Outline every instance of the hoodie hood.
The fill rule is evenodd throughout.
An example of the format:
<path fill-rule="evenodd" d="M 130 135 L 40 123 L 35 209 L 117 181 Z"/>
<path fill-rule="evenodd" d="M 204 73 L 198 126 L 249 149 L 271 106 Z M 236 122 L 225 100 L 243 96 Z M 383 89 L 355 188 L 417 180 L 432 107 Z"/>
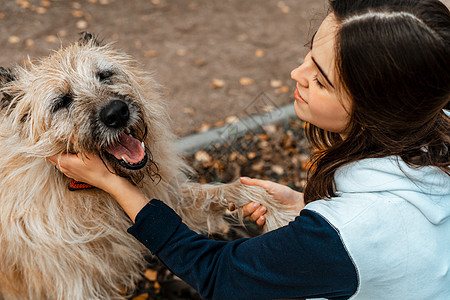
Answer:
<path fill-rule="evenodd" d="M 445 222 L 446 218 L 450 218 L 450 176 L 446 174 L 441 170 L 435 167 L 425 167 L 415 168 L 408 165 L 398 157 L 394 156 L 392 157 L 367 159 L 352 163 L 337 170 L 335 177 L 337 194 L 352 193 L 376 193 L 401 198 L 415 206 L 432 224 L 439 224 Z"/>

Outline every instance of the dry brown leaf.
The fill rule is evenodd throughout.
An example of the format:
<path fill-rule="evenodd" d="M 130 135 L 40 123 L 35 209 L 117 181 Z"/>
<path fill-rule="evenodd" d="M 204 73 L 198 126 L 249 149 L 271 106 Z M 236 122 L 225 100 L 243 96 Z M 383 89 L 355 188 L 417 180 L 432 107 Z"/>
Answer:
<path fill-rule="evenodd" d="M 195 160 L 202 163 L 207 163 L 211 162 L 211 157 L 207 152 L 203 150 L 199 150 L 199 151 L 195 153 Z"/>
<path fill-rule="evenodd" d="M 246 86 L 254 84 L 254 80 L 252 78 L 246 77 L 242 77 L 239 82 L 240 82 L 240 83 L 242 86 Z"/>
<path fill-rule="evenodd" d="M 13 36 L 15 35 L 11 36 L 8 38 L 8 42 L 11 44 L 16 44 L 20 42 L 20 38 L 17 36 Z"/>
<path fill-rule="evenodd" d="M 280 88 L 282 85 L 282 81 L 280 80 L 276 80 L 274 79 L 270 81 L 270 86 L 273 88 Z"/>
<path fill-rule="evenodd" d="M 58 41 L 58 40 L 57 36 L 53 35 L 49 35 L 44 39 L 48 42 L 53 43 Z"/>
<path fill-rule="evenodd" d="M 185 108 L 183 108 L 183 113 L 186 114 L 190 115 L 194 115 L 195 111 L 193 108 L 187 107 Z"/>
<path fill-rule="evenodd" d="M 76 27 L 79 29 L 86 29 L 88 27 L 88 23 L 84 20 L 80 20 L 76 23 Z"/>
<path fill-rule="evenodd" d="M 77 9 L 81 9 L 82 6 L 81 5 L 79 2 L 73 2 L 72 4 L 72 8 Z"/>
<path fill-rule="evenodd" d="M 82 18 L 84 16 L 84 12 L 80 10 L 75 10 L 71 12 L 72 16 L 76 18 Z"/>
<path fill-rule="evenodd" d="M 265 54 L 263 50 L 261 49 L 257 49 L 255 52 L 255 56 L 259 58 L 265 57 L 264 56 Z"/>
<path fill-rule="evenodd" d="M 251 168 L 254 171 L 261 171 L 263 169 L 264 165 L 265 164 L 263 160 L 260 161 L 252 165 Z"/>
<path fill-rule="evenodd" d="M 150 269 L 146 269 L 144 273 L 144 275 L 148 280 L 152 281 L 156 281 L 157 279 L 157 271 Z"/>
<path fill-rule="evenodd" d="M 198 59 L 194 61 L 194 65 L 197 67 L 201 67 L 205 65 L 206 65 L 206 61 L 202 59 Z"/>
<path fill-rule="evenodd" d="M 45 0 L 41 1 L 41 6 L 46 7 L 50 7 L 51 6 L 51 2 L 48 0 Z"/>
<path fill-rule="evenodd" d="M 0 19 L 3 19 L 5 17 L 5 13 L 1 12 L 0 13 Z"/>
<path fill-rule="evenodd" d="M 230 116 L 225 119 L 225 123 L 230 124 L 236 123 L 239 122 L 239 118 L 236 116 Z"/>
<path fill-rule="evenodd" d="M 185 49 L 179 49 L 176 51 L 176 55 L 181 56 L 185 56 L 187 54 L 187 50 Z"/>
<path fill-rule="evenodd" d="M 108 0 L 99 0 L 99 3 L 102 5 L 107 5 L 111 2 Z"/>
<path fill-rule="evenodd" d="M 141 294 L 137 296 L 132 298 L 132 300 L 147 300 L 149 296 L 149 294 L 148 293 L 144 293 L 142 294 Z"/>
<path fill-rule="evenodd" d="M 216 88 L 221 88 L 225 86 L 225 81 L 221 79 L 213 78 L 212 83 L 213 84 L 211 84 L 213 88 L 218 89 Z"/>
<path fill-rule="evenodd" d="M 31 47 L 34 46 L 34 41 L 32 39 L 29 39 L 25 40 L 25 44 L 27 47 Z"/>
<path fill-rule="evenodd" d="M 40 14 L 45 14 L 47 11 L 47 9 L 43 7 L 37 7 L 36 10 L 37 13 Z"/>
<path fill-rule="evenodd" d="M 258 136 L 261 140 L 266 141 L 268 140 L 268 135 L 266 134 L 259 134 Z"/>
<path fill-rule="evenodd" d="M 149 57 L 153 57 L 158 55 L 159 54 L 158 51 L 152 50 L 147 50 L 149 51 L 144 51 L 144 56 Z"/>
<path fill-rule="evenodd" d="M 21 6 L 23 8 L 30 8 L 31 6 L 31 5 L 28 1 L 22 0 L 16 2 L 20 5 L 18 6 Z"/>
<path fill-rule="evenodd" d="M 214 127 L 220 127 L 224 125 L 226 123 L 223 121 L 219 121 L 215 123 L 214 122 Z"/>
<path fill-rule="evenodd" d="M 63 29 L 62 29 L 58 31 L 58 36 L 62 37 L 66 37 L 68 33 L 67 30 Z"/>
<path fill-rule="evenodd" d="M 198 130 L 198 132 L 203 132 L 208 131 L 211 127 L 212 126 L 208 123 L 203 123 Z"/>
<path fill-rule="evenodd" d="M 254 152 L 249 152 L 247 155 L 248 159 L 252 160 L 253 159 L 256 157 L 256 153 Z"/>
<path fill-rule="evenodd" d="M 278 165 L 272 165 L 271 168 L 272 171 L 276 173 L 276 174 L 280 176 L 284 174 L 284 168 L 282 166 Z"/>

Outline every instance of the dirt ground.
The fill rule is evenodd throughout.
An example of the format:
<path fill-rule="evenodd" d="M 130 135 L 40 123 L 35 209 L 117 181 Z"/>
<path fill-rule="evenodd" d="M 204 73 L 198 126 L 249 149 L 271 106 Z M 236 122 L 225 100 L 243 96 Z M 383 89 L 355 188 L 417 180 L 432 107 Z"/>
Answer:
<path fill-rule="evenodd" d="M 165 88 L 165 93 L 176 133 L 181 136 L 223 124 L 231 116 L 242 118 L 258 111 L 248 109 L 261 92 L 267 96 L 265 106 L 278 107 L 292 102 L 293 83 L 290 77 L 290 71 L 299 64 L 306 52 L 304 46 L 327 12 L 326 0 L 214 0 L 80 0 L 76 1 L 56 0 L 0 0 L 0 41 L 1 45 L 0 66 L 9 67 L 15 64 L 26 65 L 29 58 L 34 61 L 40 57 L 48 55 L 54 50 L 77 40 L 79 31 L 88 31 L 98 34 L 106 42 L 115 41 L 116 47 L 132 55 L 142 64 L 144 69 L 154 72 L 157 79 Z"/>

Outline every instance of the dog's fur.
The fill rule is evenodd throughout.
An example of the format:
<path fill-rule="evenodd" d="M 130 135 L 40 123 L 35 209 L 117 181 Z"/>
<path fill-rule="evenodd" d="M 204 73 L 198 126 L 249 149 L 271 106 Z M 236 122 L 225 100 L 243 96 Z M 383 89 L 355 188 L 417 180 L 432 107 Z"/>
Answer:
<path fill-rule="evenodd" d="M 132 288 L 140 273 L 146 249 L 125 231 L 132 224 L 115 200 L 99 189 L 68 191 L 69 179 L 53 167 L 45 158 L 62 152 L 81 153 L 97 153 L 119 174 L 139 185 L 148 197 L 161 199 L 175 210 L 192 229 L 204 232 L 214 232 L 225 228 L 227 224 L 223 217 L 231 203 L 239 207 L 251 201 L 261 202 L 268 208 L 266 230 L 283 226 L 297 214 L 282 207 L 260 188 L 244 186 L 237 182 L 224 185 L 199 185 L 188 181 L 184 172 L 189 169 L 173 146 L 174 136 L 169 128 L 168 115 L 160 94 L 160 88 L 151 75 L 141 71 L 130 57 L 115 50 L 109 45 L 101 45 L 94 36 L 85 33 L 79 42 L 62 49 L 28 68 L 16 67 L 12 70 L 0 68 L 1 105 L 0 120 L 0 299 L 62 299 L 66 300 L 109 299 L 124 299 L 121 286 Z M 120 134 L 129 129 L 137 140 L 145 142 L 147 164 L 138 170 L 130 170 L 106 150 L 121 141 Z M 127 105 L 129 117 L 124 125 L 109 127 L 102 123 L 100 114 L 115 99 Z"/>

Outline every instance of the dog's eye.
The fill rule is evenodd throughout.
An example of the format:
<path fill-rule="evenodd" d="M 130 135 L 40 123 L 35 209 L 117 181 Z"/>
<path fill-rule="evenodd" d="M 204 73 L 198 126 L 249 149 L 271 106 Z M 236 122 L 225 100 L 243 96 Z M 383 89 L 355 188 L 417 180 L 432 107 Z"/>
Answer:
<path fill-rule="evenodd" d="M 114 74 L 114 72 L 107 70 L 103 70 L 105 71 L 99 71 L 97 74 L 97 76 L 100 82 L 105 83 L 111 83 L 111 78 Z"/>
<path fill-rule="evenodd" d="M 61 109 L 69 107 L 69 106 L 73 101 L 73 99 L 71 95 L 66 94 L 66 95 L 59 97 L 54 104 L 52 111 L 55 113 L 56 112 Z"/>

